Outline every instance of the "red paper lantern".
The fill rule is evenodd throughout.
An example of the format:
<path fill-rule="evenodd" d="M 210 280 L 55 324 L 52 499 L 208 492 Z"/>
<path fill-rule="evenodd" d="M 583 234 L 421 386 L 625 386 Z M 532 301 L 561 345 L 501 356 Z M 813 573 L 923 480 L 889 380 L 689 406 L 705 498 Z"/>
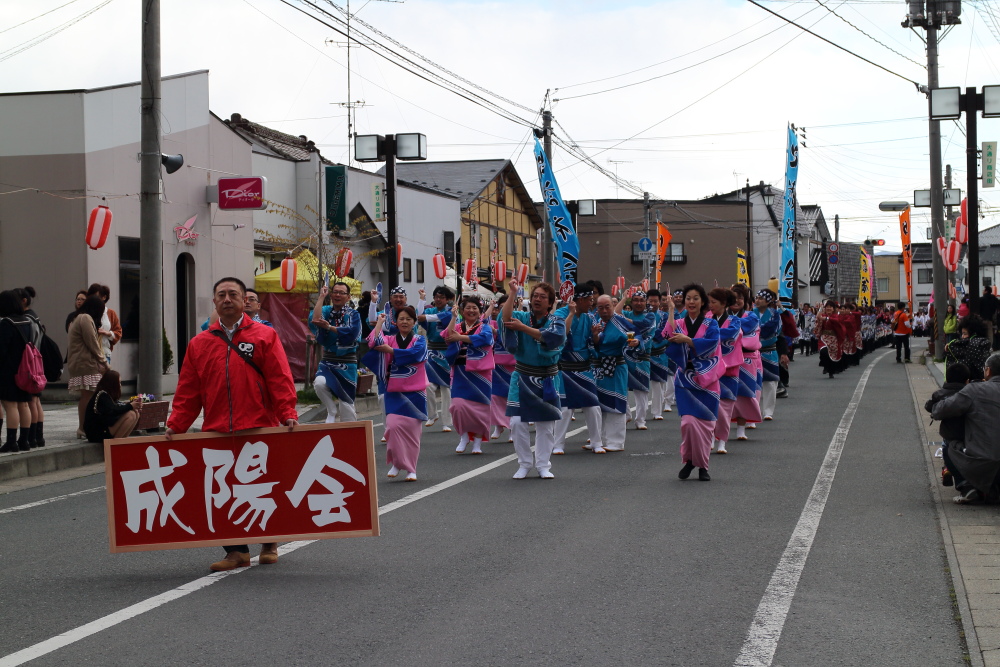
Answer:
<path fill-rule="evenodd" d="M 938 251 L 944 261 L 946 256 L 947 246 L 947 240 L 943 237 L 938 236 L 937 241 L 937 247 Z"/>
<path fill-rule="evenodd" d="M 618 288 L 619 292 L 624 292 L 625 288 L 625 277 L 623 276 L 618 276 L 616 281 Z"/>
<path fill-rule="evenodd" d="M 616 283 L 612 285 L 611 292 L 612 296 L 617 296 L 618 292 L 618 284 Z"/>
<path fill-rule="evenodd" d="M 529 267 L 527 263 L 522 263 L 519 267 L 516 277 L 517 279 L 517 283 L 522 286 L 526 284 L 526 279 L 527 281 L 529 271 Z"/>
<path fill-rule="evenodd" d="M 646 292 L 647 291 L 649 290 L 649 280 L 648 278 L 644 278 L 641 283 L 642 287 L 642 291 Z"/>
<path fill-rule="evenodd" d="M 953 272 L 957 270 L 961 248 L 961 244 L 956 240 L 954 239 L 948 242 L 946 250 L 945 263 L 947 266 L 949 272 Z"/>
<path fill-rule="evenodd" d="M 506 273 L 507 269 L 506 262 L 502 260 L 498 260 L 494 265 L 494 281 L 502 283 L 506 278 Z"/>
<path fill-rule="evenodd" d="M 952 300 L 957 298 L 957 292 L 954 284 L 953 283 L 949 283 L 949 296 Z"/>
<path fill-rule="evenodd" d="M 290 256 L 282 261 L 281 266 L 280 284 L 285 291 L 290 292 L 295 288 L 297 281 L 297 261 Z"/>
<path fill-rule="evenodd" d="M 956 220 L 955 227 L 955 238 L 960 244 L 964 244 L 968 242 L 968 228 L 967 205 L 967 197 L 961 201 L 961 212 Z"/>
<path fill-rule="evenodd" d="M 1000 289 L 999 291 L 997 285 L 993 285 L 992 288 L 992 292 L 994 296 L 998 296 L 999 293 L 1000 295 Z"/>
<path fill-rule="evenodd" d="M 397 243 L 397 269 L 402 265 L 403 248 L 401 243 Z"/>
<path fill-rule="evenodd" d="M 108 206 L 100 205 L 91 210 L 89 217 L 86 239 L 87 245 L 92 249 L 97 250 L 104 246 L 110 231 L 113 215 Z"/>
<path fill-rule="evenodd" d="M 439 253 L 433 256 L 432 262 L 435 275 L 439 280 L 444 280 L 446 276 L 446 271 L 447 267 L 444 255 Z"/>
<path fill-rule="evenodd" d="M 350 270 L 353 258 L 353 252 L 347 248 L 341 248 L 337 255 L 335 265 L 335 272 L 338 277 L 343 277 L 347 275 Z"/>
<path fill-rule="evenodd" d="M 477 272 L 475 259 L 470 258 L 466 260 L 465 264 L 463 277 L 466 283 L 471 283 L 475 282 Z"/>

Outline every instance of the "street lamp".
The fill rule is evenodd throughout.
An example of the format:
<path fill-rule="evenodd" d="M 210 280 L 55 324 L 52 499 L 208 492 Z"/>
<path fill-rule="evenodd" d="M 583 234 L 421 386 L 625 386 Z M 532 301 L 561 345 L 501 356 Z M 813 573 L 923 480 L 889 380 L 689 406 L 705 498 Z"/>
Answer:
<path fill-rule="evenodd" d="M 970 308 L 973 313 L 978 312 L 979 298 L 979 284 L 978 199 L 977 123 L 976 112 L 982 112 L 984 118 L 993 118 L 1000 117 L 1000 86 L 983 86 L 983 93 L 978 93 L 975 87 L 967 87 L 964 94 L 959 87 L 931 88 L 929 99 L 929 112 L 931 121 L 954 119 L 959 118 L 964 110 L 966 115 L 967 189 L 967 205 L 969 281 Z"/>
<path fill-rule="evenodd" d="M 394 135 L 359 135 L 355 137 L 355 159 L 360 162 L 386 162 L 386 208 L 385 212 L 389 247 L 386 259 L 387 282 L 389 291 L 397 286 L 399 278 L 398 245 L 396 217 L 396 159 L 407 161 L 427 159 L 427 144 L 425 135 L 417 133 L 403 133 Z M 389 263 L 397 264 L 389 271 Z"/>
<path fill-rule="evenodd" d="M 747 272 L 752 288 L 753 280 L 752 266 L 753 256 L 752 223 L 752 206 L 750 196 L 750 191 L 749 178 L 746 182 L 746 233 L 747 255 Z M 770 186 L 765 186 L 762 180 L 757 188 L 761 195 L 763 202 L 766 207 L 770 207 L 773 203 L 774 195 L 770 190 Z"/>

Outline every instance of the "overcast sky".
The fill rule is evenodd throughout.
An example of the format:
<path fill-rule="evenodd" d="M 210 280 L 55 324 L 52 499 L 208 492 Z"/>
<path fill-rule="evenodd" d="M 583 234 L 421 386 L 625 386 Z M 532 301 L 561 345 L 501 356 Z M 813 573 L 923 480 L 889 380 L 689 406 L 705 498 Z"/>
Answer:
<path fill-rule="evenodd" d="M 509 102 L 491 98 L 510 115 L 532 124 L 549 89 L 559 136 L 578 145 L 601 165 L 662 199 L 695 199 L 763 180 L 781 187 L 784 174 L 785 127 L 790 122 L 806 129 L 806 147 L 800 150 L 799 202 L 821 205 L 829 224 L 840 214 L 842 241 L 885 238 L 889 247 L 900 248 L 896 215 L 878 212 L 878 201 L 912 199 L 912 190 L 929 187 L 926 100 L 909 80 L 926 82 L 923 35 L 900 27 L 907 5 L 901 0 L 773 0 L 760 3 L 899 75 L 891 74 L 839 50 L 743 0 L 636 1 L 622 0 L 515 0 L 480 2 L 351 0 L 351 12 L 397 42 Z M 309 136 L 332 161 L 347 161 L 347 121 L 340 103 L 359 100 L 356 131 L 363 134 L 417 131 L 427 134 L 431 160 L 513 158 L 532 195 L 539 197 L 527 127 L 422 80 L 363 48 L 351 49 L 351 93 L 348 99 L 345 37 L 278 0 L 166 0 L 162 9 L 163 75 L 209 69 L 211 110 L 225 119 L 234 113 L 289 133 Z M 90 88 L 139 80 L 141 0 L 0 0 L 0 92 Z M 940 48 L 940 85 L 978 86 L 1000 82 L 1000 0 L 964 2 L 963 23 L 947 34 Z M 630 193 L 557 147 L 553 162 L 564 195 L 569 199 L 631 197 Z M 957 187 L 966 190 L 964 120 L 942 124 L 944 161 L 953 165 Z M 999 223 L 995 190 L 983 189 L 984 227 Z M 979 140 L 1000 139 L 1000 121 L 979 119 Z M 20 54 L 17 49 L 99 7 L 96 11 Z M 916 209 L 915 240 L 923 240 L 928 209 Z M 294 0 L 287 0 L 317 16 L 318 12 Z"/>

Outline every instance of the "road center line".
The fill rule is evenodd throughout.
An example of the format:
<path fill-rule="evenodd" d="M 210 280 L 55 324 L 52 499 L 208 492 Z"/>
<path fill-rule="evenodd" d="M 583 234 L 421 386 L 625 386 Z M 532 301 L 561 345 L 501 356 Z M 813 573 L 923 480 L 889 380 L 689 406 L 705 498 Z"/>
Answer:
<path fill-rule="evenodd" d="M 0 509 L 0 514 L 10 513 L 39 506 L 82 495 L 93 493 L 104 490 L 106 486 L 101 486 L 84 490 L 63 495 L 45 499 L 21 505 L 3 509 Z"/>
<path fill-rule="evenodd" d="M 870 375 L 875 365 L 891 352 L 887 351 L 875 358 L 864 371 L 836 430 L 803 510 L 757 609 L 739 655 L 734 663 L 734 667 L 770 667 L 793 599 L 828 499 L 847 437 Z"/>
<path fill-rule="evenodd" d="M 0 658 L 0 667 L 15 667 L 70 645 L 168 603 L 205 588 L 229 576 L 236 576 L 251 568 L 239 568 L 226 572 L 214 573 L 197 579 L 108 615 L 16 652 Z M 379 508 L 379 517 L 445 490 L 508 463 L 516 462 L 516 455 L 512 454 L 460 475 L 387 504 Z M 319 540 L 295 541 L 282 545 L 281 552 L 283 556 Z M 38 502 L 40 504 L 83 493 L 94 492 L 104 487 Z M 258 565 L 258 556 L 251 560 L 251 567 Z M 586 427 L 572 431 L 572 435 L 582 432 Z M 25 508 L 36 504 L 21 506 Z"/>

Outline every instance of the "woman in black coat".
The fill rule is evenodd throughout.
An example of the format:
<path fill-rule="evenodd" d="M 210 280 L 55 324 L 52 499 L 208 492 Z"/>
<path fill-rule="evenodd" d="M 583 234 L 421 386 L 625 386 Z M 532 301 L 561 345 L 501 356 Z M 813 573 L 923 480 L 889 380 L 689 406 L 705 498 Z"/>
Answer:
<path fill-rule="evenodd" d="M 130 402 L 121 402 L 121 387 L 120 374 L 113 370 L 108 370 L 103 375 L 97 386 L 95 393 L 88 403 L 84 419 L 84 431 L 89 442 L 102 444 L 105 439 L 110 439 L 127 437 L 134 430 L 140 416 L 142 405 L 141 399 L 137 397 Z"/>

